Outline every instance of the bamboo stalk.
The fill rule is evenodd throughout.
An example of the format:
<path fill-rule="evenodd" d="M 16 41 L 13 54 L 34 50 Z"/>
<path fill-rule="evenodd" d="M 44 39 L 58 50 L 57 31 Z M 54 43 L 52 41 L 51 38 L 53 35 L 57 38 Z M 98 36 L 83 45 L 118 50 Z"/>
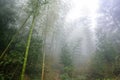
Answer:
<path fill-rule="evenodd" d="M 45 59 L 46 55 L 43 47 L 43 56 L 42 69 L 41 80 L 45 80 L 44 79 L 45 67 Z"/>
<path fill-rule="evenodd" d="M 33 17 L 32 24 L 30 28 L 29 34 L 27 42 L 26 50 L 25 53 L 23 66 L 21 75 L 21 79 L 19 80 L 24 80 L 24 75 L 26 68 L 27 61 L 29 49 L 31 41 L 33 31 L 34 27 L 35 15 Z"/>
<path fill-rule="evenodd" d="M 26 68 L 28 55 L 30 45 L 32 36 L 33 30 L 35 26 L 34 27 L 35 23 L 35 19 L 38 13 L 37 14 L 39 7 L 38 1 L 40 0 L 37 0 L 36 5 L 36 9 L 34 11 L 33 16 L 32 25 L 31 25 L 28 37 L 26 48 L 24 59 L 24 63 L 23 64 L 21 76 L 20 80 L 24 80 L 24 76 Z"/>
<path fill-rule="evenodd" d="M 46 25 L 44 30 L 43 28 L 42 36 L 43 40 L 42 47 L 42 51 L 43 55 L 42 58 L 43 56 L 42 63 L 42 71 L 41 76 L 41 80 L 44 80 L 45 68 L 45 59 L 46 55 L 45 50 L 45 45 L 46 33 L 43 33 L 47 31 L 45 31 L 46 29 Z M 44 36 L 44 34 L 45 34 L 45 35 Z"/>
<path fill-rule="evenodd" d="M 44 80 L 45 72 L 45 61 L 46 57 L 45 48 L 46 42 L 45 44 L 46 36 L 47 32 L 46 34 L 47 30 L 46 32 L 48 25 L 47 27 L 47 23 L 45 27 L 43 30 L 42 34 L 43 40 L 43 44 L 42 51 L 43 55 L 42 68 L 41 80 Z M 48 20 L 47 18 L 46 20 Z"/>

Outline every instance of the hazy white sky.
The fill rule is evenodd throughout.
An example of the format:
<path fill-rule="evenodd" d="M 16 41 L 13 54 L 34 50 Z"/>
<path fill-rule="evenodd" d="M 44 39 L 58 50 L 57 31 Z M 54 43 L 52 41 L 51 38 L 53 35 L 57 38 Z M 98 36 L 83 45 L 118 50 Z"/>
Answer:
<path fill-rule="evenodd" d="M 70 4 L 68 5 L 70 5 L 70 9 L 67 14 L 65 20 L 67 21 L 65 22 L 70 22 L 75 21 L 75 20 L 80 18 L 80 17 L 88 15 L 92 17 L 93 18 L 95 18 L 96 14 L 96 10 L 98 9 L 98 0 L 69 0 Z"/>

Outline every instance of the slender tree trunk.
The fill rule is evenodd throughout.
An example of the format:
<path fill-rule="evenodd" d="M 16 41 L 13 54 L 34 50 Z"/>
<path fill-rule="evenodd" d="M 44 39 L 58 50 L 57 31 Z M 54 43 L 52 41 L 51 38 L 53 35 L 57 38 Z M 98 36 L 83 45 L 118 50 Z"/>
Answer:
<path fill-rule="evenodd" d="M 19 33 L 25 26 L 24 26 L 30 17 L 32 15 L 30 14 L 26 19 L 20 28 L 15 34 L 12 38 L 9 43 L 5 49 L 2 53 L 0 57 L 0 59 L 2 59 L 8 49 L 13 41 L 14 41 L 16 37 Z"/>
<path fill-rule="evenodd" d="M 19 80 L 24 80 L 24 76 L 26 68 L 27 61 L 29 49 L 31 41 L 32 33 L 33 33 L 34 25 L 35 21 L 34 23 L 35 19 L 35 14 L 34 14 L 31 27 L 30 28 L 29 34 L 27 42 L 26 50 L 25 53 L 23 66 L 21 75 L 21 79 Z"/>
<path fill-rule="evenodd" d="M 48 27 L 48 25 L 47 25 L 47 20 L 49 20 L 46 18 L 46 25 L 45 28 L 43 29 L 42 36 L 43 36 L 43 49 L 42 49 L 42 53 L 43 53 L 43 62 L 42 62 L 42 75 L 41 75 L 41 80 L 44 80 L 44 77 L 45 77 L 45 58 L 46 58 L 46 53 L 45 54 L 46 36 L 47 36 L 47 31 L 46 31 Z M 49 6 L 48 6 L 49 7 Z M 48 15 L 48 14 L 47 15 Z M 48 16 L 47 16 L 48 17 Z"/>
<path fill-rule="evenodd" d="M 45 61 L 46 53 L 45 55 L 44 45 L 46 44 L 43 44 L 43 58 L 42 67 L 42 71 L 41 80 L 44 80 L 44 76 L 45 72 L 44 74 L 45 70 Z"/>

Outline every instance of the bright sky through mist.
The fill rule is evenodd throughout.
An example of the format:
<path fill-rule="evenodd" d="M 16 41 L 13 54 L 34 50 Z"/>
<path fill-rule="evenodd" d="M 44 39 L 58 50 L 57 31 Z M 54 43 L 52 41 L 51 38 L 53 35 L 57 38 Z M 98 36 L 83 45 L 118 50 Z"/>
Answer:
<path fill-rule="evenodd" d="M 96 12 L 99 6 L 98 5 L 99 1 L 98 3 L 98 0 L 69 0 L 70 2 L 70 9 L 67 14 L 65 20 L 67 22 L 72 22 L 80 18 L 81 17 L 85 16 L 89 16 L 94 19 L 91 20 L 95 19 L 96 15 Z"/>

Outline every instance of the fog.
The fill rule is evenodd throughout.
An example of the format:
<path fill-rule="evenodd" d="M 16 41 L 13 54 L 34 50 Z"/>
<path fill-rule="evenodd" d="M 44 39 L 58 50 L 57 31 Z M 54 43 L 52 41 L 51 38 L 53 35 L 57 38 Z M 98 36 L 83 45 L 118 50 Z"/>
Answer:
<path fill-rule="evenodd" d="M 1 8 L 0 15 L 1 18 L 0 43 L 2 43 L 0 46 L 0 61 L 1 59 L 0 65 L 1 69 L 0 70 L 0 80 L 58 80 L 120 80 L 120 55 L 119 57 L 120 52 L 119 48 L 120 38 L 119 34 L 120 30 L 119 28 L 120 24 L 119 11 L 120 13 L 119 5 L 120 1 L 118 0 L 115 1 L 111 0 L 110 1 L 104 0 L 8 0 L 10 1 L 5 0 L 1 0 L 0 3 Z M 16 69 L 9 70 L 12 66 Z"/>

